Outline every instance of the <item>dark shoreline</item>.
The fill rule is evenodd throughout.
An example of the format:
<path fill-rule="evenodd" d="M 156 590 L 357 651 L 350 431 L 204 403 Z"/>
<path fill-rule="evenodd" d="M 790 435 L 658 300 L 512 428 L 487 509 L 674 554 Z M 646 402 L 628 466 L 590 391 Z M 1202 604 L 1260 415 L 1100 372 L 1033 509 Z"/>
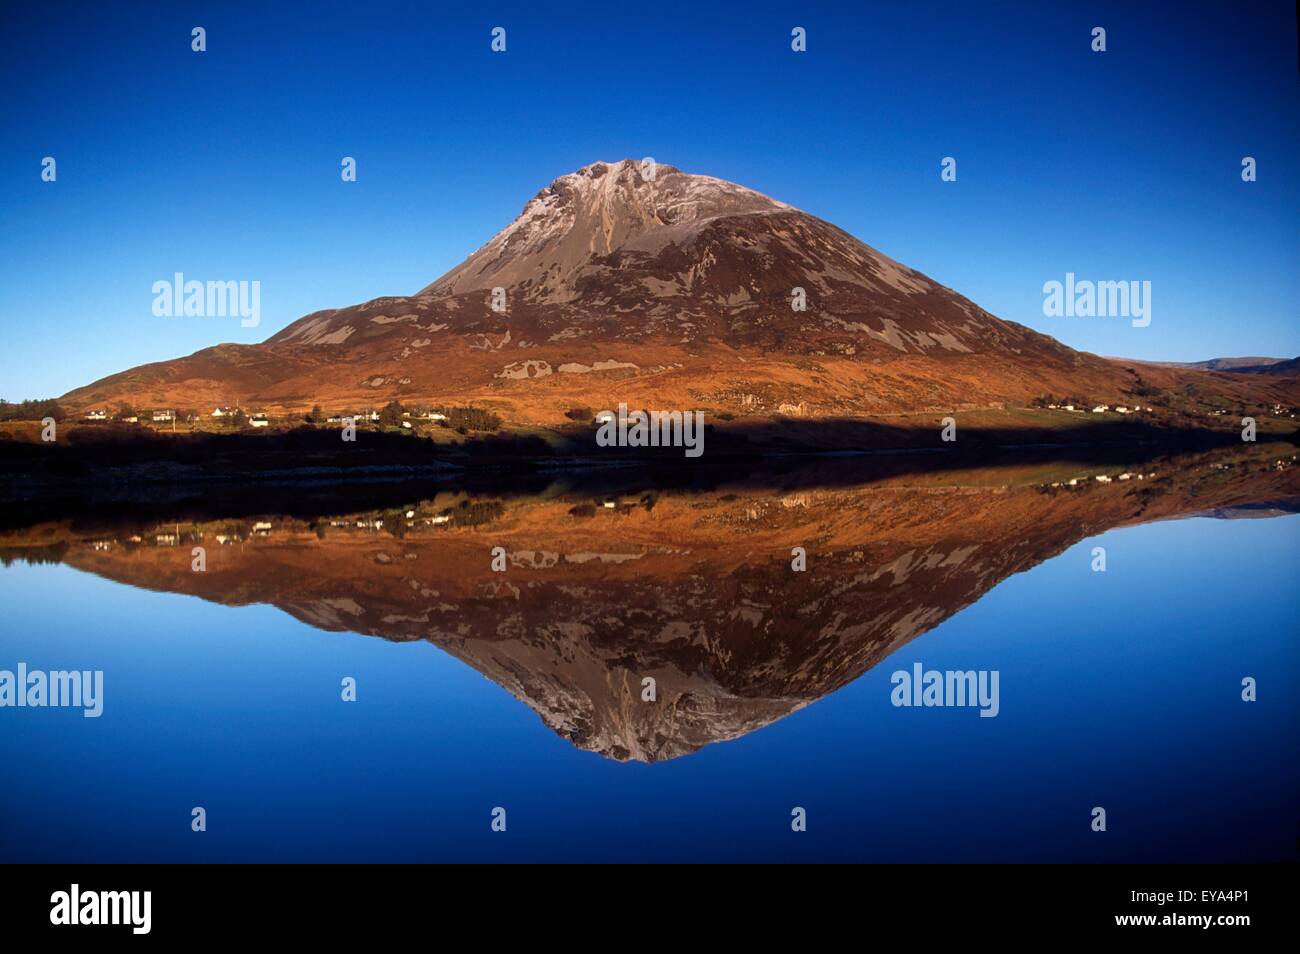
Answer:
<path fill-rule="evenodd" d="M 357 445 L 343 445 L 334 431 L 306 429 L 263 435 L 197 435 L 178 438 L 150 436 L 139 442 L 105 441 L 54 447 L 0 440 L 0 526 L 15 527 L 50 519 L 86 517 L 107 512 L 158 516 L 232 515 L 274 512 L 307 516 L 337 512 L 339 508 L 381 507 L 444 493 L 507 496 L 542 494 L 560 489 L 597 495 L 685 488 L 768 487 L 784 491 L 851 486 L 900 477 L 926 478 L 990 468 L 1059 466 L 1132 468 L 1165 458 L 1268 446 L 1288 455 L 1296 451 L 1297 436 L 1262 433 L 1253 445 L 1230 433 L 1199 431 L 1109 435 L 1111 439 L 1042 441 L 1042 431 L 1031 434 L 967 430 L 957 445 L 825 449 L 734 444 L 700 458 L 684 459 L 677 448 L 615 451 L 598 457 L 540 453 L 541 440 L 489 437 L 458 446 L 438 445 L 399 434 L 362 431 Z M 1094 426 L 1088 436 L 1102 437 Z"/>

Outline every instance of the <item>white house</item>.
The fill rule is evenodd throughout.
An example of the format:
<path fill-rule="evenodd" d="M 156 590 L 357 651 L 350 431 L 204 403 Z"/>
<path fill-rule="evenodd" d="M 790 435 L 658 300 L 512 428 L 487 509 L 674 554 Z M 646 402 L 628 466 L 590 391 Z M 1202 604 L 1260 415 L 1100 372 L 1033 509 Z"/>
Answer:
<path fill-rule="evenodd" d="M 1098 405 L 1092 409 L 1092 413 L 1103 413 L 1109 410 L 1109 405 Z"/>
<path fill-rule="evenodd" d="M 1130 409 L 1125 406 L 1116 406 L 1115 410 L 1117 413 L 1124 414 L 1130 413 Z"/>
<path fill-rule="evenodd" d="M 85 420 L 106 420 L 107 416 L 107 411 L 103 410 L 89 410 L 85 416 Z"/>
<path fill-rule="evenodd" d="M 264 413 L 259 412 L 252 414 L 249 418 L 249 424 L 255 428 L 265 427 L 269 426 L 269 420 Z"/>
<path fill-rule="evenodd" d="M 152 420 L 155 422 L 160 422 L 173 421 L 175 417 L 173 410 L 157 410 L 152 412 Z"/>

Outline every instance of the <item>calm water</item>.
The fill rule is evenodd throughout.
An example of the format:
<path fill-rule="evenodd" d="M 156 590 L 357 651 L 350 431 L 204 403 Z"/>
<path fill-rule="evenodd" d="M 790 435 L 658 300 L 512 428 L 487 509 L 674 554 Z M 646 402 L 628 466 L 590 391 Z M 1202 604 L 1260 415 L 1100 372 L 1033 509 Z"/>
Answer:
<path fill-rule="evenodd" d="M 1264 459 L 1222 467 L 1201 459 L 1120 481 L 1117 468 L 1058 467 L 944 476 L 896 476 L 860 485 L 748 487 L 608 494 L 556 489 L 517 499 L 447 493 L 400 508 L 310 519 L 269 516 L 177 521 L 141 532 L 141 521 L 47 522 L 8 534 L 1 577 L 0 669 L 103 669 L 106 701 L 99 720 L 69 709 L 0 708 L 0 858 L 6 861 L 569 860 L 1173 861 L 1296 860 L 1300 783 L 1299 521 L 1293 470 Z M 998 670 L 1000 714 L 982 719 L 975 708 L 904 708 L 891 705 L 891 674 L 920 662 L 926 669 Z M 789 566 L 792 546 L 805 546 L 809 569 L 798 575 Z M 196 539 L 209 553 L 204 574 L 189 568 Z M 191 807 L 207 809 L 208 831 L 191 832 Z M 657 678 L 657 702 L 640 700 L 643 675 Z M 1089 830 L 1093 806 L 1107 809 L 1107 832 Z M 494 545 L 510 553 L 504 574 L 489 567 Z M 340 700 L 342 677 L 357 679 L 357 702 Z M 1257 679 L 1258 702 L 1241 701 L 1241 680 Z M 807 831 L 791 831 L 793 807 L 807 809 Z M 507 809 L 507 831 L 489 829 L 495 806 Z M 1106 548 L 1106 572 L 1091 570 L 1096 546 Z"/>

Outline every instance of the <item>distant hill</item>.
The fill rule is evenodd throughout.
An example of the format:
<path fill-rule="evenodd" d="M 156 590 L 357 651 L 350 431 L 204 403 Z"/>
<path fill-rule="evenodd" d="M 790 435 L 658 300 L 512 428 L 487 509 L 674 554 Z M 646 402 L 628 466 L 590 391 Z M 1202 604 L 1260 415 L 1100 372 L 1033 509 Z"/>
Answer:
<path fill-rule="evenodd" d="M 1249 373 L 1293 373 L 1300 369 L 1300 358 L 1285 359 L 1281 358 L 1247 356 L 1249 357 L 1220 357 L 1197 362 L 1149 362 L 1160 366 L 1217 371 Z"/>

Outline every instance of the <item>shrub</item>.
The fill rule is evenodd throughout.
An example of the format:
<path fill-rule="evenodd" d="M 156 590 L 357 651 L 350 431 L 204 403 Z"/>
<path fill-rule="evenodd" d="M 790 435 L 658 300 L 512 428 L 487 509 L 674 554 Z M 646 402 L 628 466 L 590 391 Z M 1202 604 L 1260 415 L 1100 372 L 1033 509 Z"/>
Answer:
<path fill-rule="evenodd" d="M 16 404 L 0 399 L 0 420 L 40 420 L 46 417 L 50 417 L 60 420 L 64 418 L 64 411 L 55 399 L 46 399 L 44 400 L 24 400 Z"/>
<path fill-rule="evenodd" d="M 499 429 L 503 422 L 499 416 L 492 412 L 483 409 L 468 407 L 453 407 L 444 409 L 447 419 L 444 424 L 463 434 L 470 430 L 487 431 L 495 431 Z"/>

